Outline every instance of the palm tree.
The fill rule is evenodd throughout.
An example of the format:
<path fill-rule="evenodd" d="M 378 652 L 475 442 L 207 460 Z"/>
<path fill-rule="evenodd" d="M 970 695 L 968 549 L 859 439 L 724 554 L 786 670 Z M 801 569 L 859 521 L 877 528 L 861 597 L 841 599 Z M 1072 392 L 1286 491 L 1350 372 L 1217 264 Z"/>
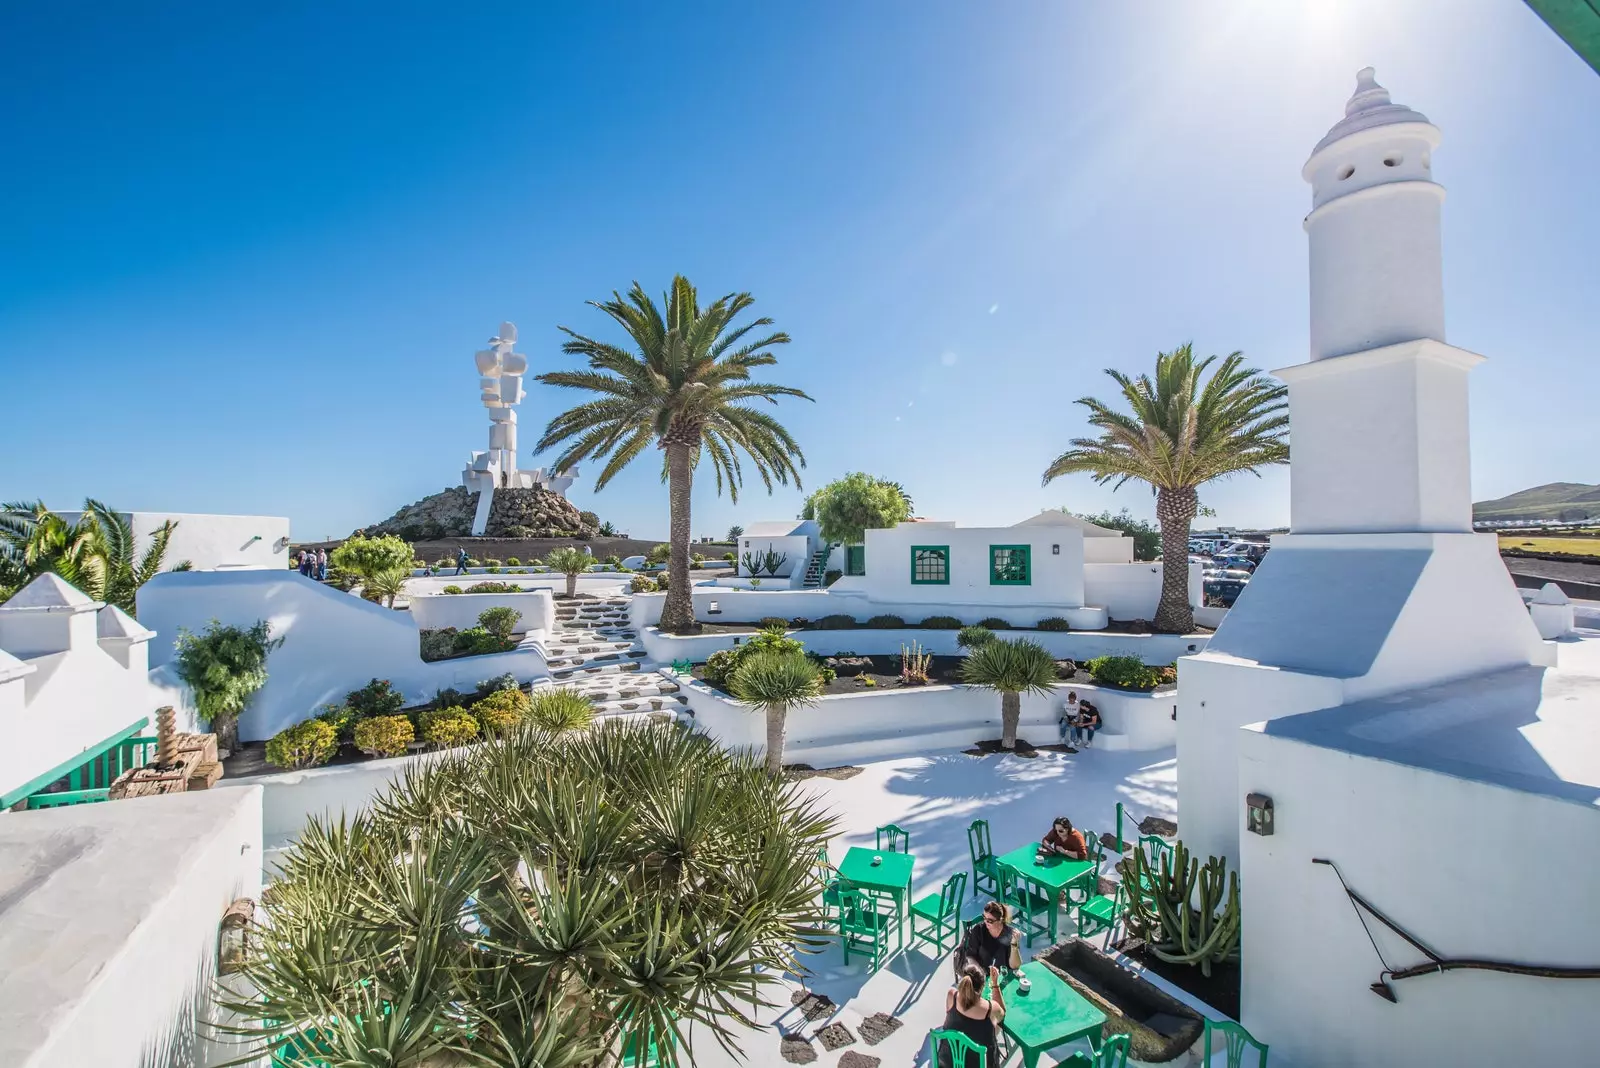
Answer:
<path fill-rule="evenodd" d="M 736 543 L 743 534 L 746 529 L 741 525 L 736 524 L 729 527 L 727 532 L 726 539 L 729 543 Z"/>
<path fill-rule="evenodd" d="M 371 599 L 385 604 L 388 608 L 393 609 L 396 598 L 404 592 L 405 584 L 412 576 L 413 569 L 409 567 L 389 567 L 374 573 L 366 577 L 363 584 L 363 593 Z"/>
<path fill-rule="evenodd" d="M 598 562 L 592 555 L 576 547 L 561 547 L 550 551 L 544 562 L 552 571 L 563 573 L 566 578 L 566 596 L 570 598 L 575 596 L 578 577 L 588 572 L 589 568 Z"/>
<path fill-rule="evenodd" d="M 52 572 L 99 601 L 112 604 L 131 615 L 136 612 L 136 594 L 139 587 L 159 573 L 176 523 L 169 519 L 153 532 L 150 544 L 142 555 L 138 554 L 130 520 L 97 500 L 87 499 L 81 518 L 71 524 L 38 501 L 0 504 L 0 580 L 19 587 L 43 572 Z"/>
<path fill-rule="evenodd" d="M 730 752 L 672 726 L 610 723 L 585 731 L 518 728 L 503 741 L 450 751 L 400 777 L 362 810 L 338 819 L 314 817 L 288 849 L 264 909 L 263 937 L 249 937 L 239 969 L 222 980 L 221 1004 L 243 1018 L 232 1030 L 259 1047 L 305 1046 L 301 1059 L 344 1065 L 480 1065 L 486 1068 L 569 1068 L 603 1063 L 629 1040 L 644 1045 L 653 1031 L 661 1065 L 688 1064 L 695 1053 L 681 1044 L 690 1031 L 734 1050 L 736 1023 L 771 1001 L 784 973 L 799 973 L 800 954 L 825 944 L 815 858 L 835 828 L 819 801 L 785 780 L 769 778 L 753 755 Z"/>
<path fill-rule="evenodd" d="M 1217 357 L 1196 360 L 1188 343 L 1171 352 L 1158 354 L 1154 379 L 1144 375 L 1132 378 L 1110 368 L 1105 371 L 1118 385 L 1132 413 L 1124 414 L 1089 396 L 1076 401 L 1090 410 L 1089 424 L 1101 430 L 1099 438 L 1079 438 L 1044 471 L 1043 483 L 1070 473 L 1090 473 L 1097 483 L 1115 482 L 1114 489 L 1132 478 L 1150 483 L 1157 497 L 1157 516 L 1162 538 L 1162 592 L 1154 624 L 1158 631 L 1183 633 L 1193 628 L 1193 616 L 1186 587 L 1189 526 L 1199 507 L 1197 487 L 1225 476 L 1289 461 L 1286 387 L 1244 363 L 1239 351 L 1224 358 L 1206 382 L 1201 378 Z"/>
<path fill-rule="evenodd" d="M 1036 643 L 1023 639 L 1007 641 L 995 638 L 981 643 L 972 649 L 961 665 L 962 680 L 966 684 L 999 692 L 1001 696 L 1002 730 L 1001 748 L 1014 750 L 1020 713 L 1020 696 L 1024 693 L 1049 695 L 1056 677 L 1056 663 L 1053 655 Z"/>
<path fill-rule="evenodd" d="M 737 670 L 729 681 L 731 692 L 740 700 L 752 704 L 766 716 L 766 771 L 775 777 L 782 774 L 786 732 L 786 717 L 789 709 L 813 703 L 818 695 L 818 672 L 811 660 L 801 651 L 791 649 L 762 651 L 748 658 Z"/>
<path fill-rule="evenodd" d="M 586 337 L 562 326 L 570 338 L 562 349 L 588 358 L 590 370 L 549 372 L 538 376 L 542 383 L 591 391 L 600 397 L 559 414 L 549 423 L 537 448 L 565 447 L 553 466 L 560 471 L 586 458 L 608 458 L 594 486 L 598 491 L 653 442 L 663 453 L 670 504 L 669 586 L 660 621 L 661 629 L 677 634 L 694 630 L 695 623 L 689 578 L 690 504 L 693 473 L 703 456 L 710 458 L 719 493 L 725 483 L 734 502 L 743 483 L 742 451 L 770 492 L 774 481 L 799 485 L 803 454 L 793 437 L 774 417 L 743 402 L 757 400 L 775 404 L 780 395 L 811 399 L 799 389 L 749 380 L 750 369 L 777 363 L 771 348 L 791 340 L 781 331 L 748 340 L 751 331 L 773 324 L 763 316 L 735 326 L 733 321 L 754 303 L 749 293 L 728 294 L 702 309 L 694 285 L 677 275 L 664 297 L 664 314 L 636 281 L 625 299 L 614 292 L 612 300 L 590 303 L 606 313 L 628 333 L 633 350 Z"/>

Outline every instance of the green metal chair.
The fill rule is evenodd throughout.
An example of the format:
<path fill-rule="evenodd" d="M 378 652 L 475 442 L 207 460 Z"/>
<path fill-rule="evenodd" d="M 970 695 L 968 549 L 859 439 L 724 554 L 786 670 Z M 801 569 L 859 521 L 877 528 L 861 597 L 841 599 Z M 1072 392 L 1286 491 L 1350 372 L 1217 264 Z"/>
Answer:
<path fill-rule="evenodd" d="M 1154 835 L 1143 835 L 1134 846 L 1142 852 L 1145 865 L 1152 875 L 1160 874 L 1162 860 L 1172 852 L 1172 845 L 1162 838 Z M 1153 897 L 1155 888 L 1153 884 L 1146 883 L 1139 888 L 1146 899 Z"/>
<path fill-rule="evenodd" d="M 664 1045 L 670 1049 L 677 1048 L 681 1042 L 675 1031 L 669 1028 L 663 1032 L 652 1025 L 648 1028 L 646 1047 L 642 1059 L 637 1048 L 637 1036 L 629 1033 L 624 1039 L 618 1068 L 660 1068 L 660 1048 Z M 673 1019 L 677 1018 L 674 1012 Z"/>
<path fill-rule="evenodd" d="M 1097 894 L 1078 906 L 1076 917 L 1077 935 L 1081 938 L 1094 935 L 1102 930 L 1106 932 L 1105 943 L 1109 944 L 1111 934 L 1120 919 L 1122 908 L 1122 887 L 1120 883 L 1112 896 Z"/>
<path fill-rule="evenodd" d="M 987 1051 L 960 1031 L 937 1029 L 929 1032 L 929 1068 L 987 1068 Z M 939 1059 L 942 1050 L 945 1059 Z"/>
<path fill-rule="evenodd" d="M 1079 882 L 1067 887 L 1065 894 L 1067 906 L 1081 905 L 1098 894 L 1099 878 L 1103 863 L 1104 847 L 1098 837 L 1086 828 L 1078 828 L 1084 836 L 1087 852 L 1087 859 L 1092 862 L 1092 869 Z"/>
<path fill-rule="evenodd" d="M 827 847 L 823 846 L 819 851 L 817 874 L 822 887 L 822 900 L 824 919 L 830 920 L 840 904 L 839 890 L 843 884 L 836 868 L 830 863 Z"/>
<path fill-rule="evenodd" d="M 929 894 L 910 905 L 910 925 L 913 942 L 919 939 L 933 944 L 939 953 L 944 953 L 944 939 L 948 933 L 954 946 L 961 937 L 961 906 L 965 895 L 966 873 L 958 872 L 945 881 L 939 892 Z M 919 930 L 918 920 L 928 925 Z"/>
<path fill-rule="evenodd" d="M 994 897 L 999 895 L 998 863 L 991 844 L 989 826 L 986 820 L 978 819 L 970 824 L 967 833 L 972 864 L 972 889 L 975 896 L 982 891 Z"/>
<path fill-rule="evenodd" d="M 1216 1021 L 1206 1018 L 1202 1046 L 1204 1052 L 1203 1068 L 1211 1068 L 1213 1061 L 1213 1031 L 1224 1035 L 1225 1043 L 1223 1051 L 1226 1068 L 1245 1068 L 1245 1054 L 1253 1050 L 1256 1055 L 1249 1068 L 1266 1068 L 1268 1060 L 1268 1045 L 1254 1039 L 1242 1025 L 1231 1021 Z"/>
<path fill-rule="evenodd" d="M 1132 1036 L 1124 1033 L 1105 1038 L 1092 1056 L 1079 1051 L 1059 1063 L 1059 1068 L 1126 1068 Z"/>
<path fill-rule="evenodd" d="M 875 848 L 881 852 L 897 852 L 908 853 L 910 849 L 910 836 L 909 832 L 893 824 L 875 828 Z M 883 844 L 886 838 L 888 845 Z"/>
<path fill-rule="evenodd" d="M 872 970 L 876 970 L 886 954 L 891 937 L 896 929 L 898 918 L 891 895 L 846 884 L 839 887 L 839 927 L 844 963 L 849 964 L 852 949 L 867 957 Z"/>
<path fill-rule="evenodd" d="M 1010 865 L 999 865 L 999 900 L 1010 907 L 1014 924 L 1026 937 L 1026 944 L 1030 949 L 1041 934 L 1054 941 L 1056 923 L 1056 895 L 1051 889 L 1020 873 Z"/>

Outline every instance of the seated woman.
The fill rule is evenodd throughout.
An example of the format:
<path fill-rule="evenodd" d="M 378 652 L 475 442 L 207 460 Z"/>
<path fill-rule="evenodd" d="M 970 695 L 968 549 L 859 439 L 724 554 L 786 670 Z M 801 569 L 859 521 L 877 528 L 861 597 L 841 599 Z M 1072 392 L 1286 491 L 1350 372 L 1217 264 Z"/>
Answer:
<path fill-rule="evenodd" d="M 1068 743 L 1069 732 L 1073 731 L 1081 710 L 1078 698 L 1075 691 L 1069 691 L 1067 695 L 1058 720 L 1058 733 L 1060 740 L 1063 744 Z"/>
<path fill-rule="evenodd" d="M 984 973 L 977 965 L 969 964 L 962 970 L 956 987 L 946 993 L 946 1013 L 943 1029 L 961 1033 L 986 1051 L 986 1064 L 992 1066 L 999 1064 L 997 1027 L 1003 1018 L 1005 1011 L 997 967 L 989 967 L 988 974 L 990 999 L 983 998 Z M 968 1051 L 962 1065 L 954 1065 L 949 1045 L 941 1045 L 938 1050 L 937 1068 L 977 1068 L 978 1060 L 975 1053 Z"/>
<path fill-rule="evenodd" d="M 1015 929 L 1011 927 L 1006 906 L 991 900 L 984 906 L 982 918 L 969 927 L 954 956 L 955 973 L 958 979 L 969 965 L 975 965 L 981 974 L 991 968 L 1003 966 L 1013 970 L 1021 967 L 1021 958 Z"/>
<path fill-rule="evenodd" d="M 1041 839 L 1040 852 L 1060 855 L 1076 860 L 1086 860 L 1088 855 L 1087 847 L 1082 833 L 1072 827 L 1070 820 L 1065 816 L 1058 816 L 1052 823 L 1052 829 Z"/>

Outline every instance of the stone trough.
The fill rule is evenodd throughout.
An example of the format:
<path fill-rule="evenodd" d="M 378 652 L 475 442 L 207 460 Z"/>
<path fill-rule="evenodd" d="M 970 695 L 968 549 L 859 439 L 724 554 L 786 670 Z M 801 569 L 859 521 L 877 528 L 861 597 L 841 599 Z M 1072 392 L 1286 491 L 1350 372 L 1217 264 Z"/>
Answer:
<path fill-rule="evenodd" d="M 1194 1010 L 1121 965 L 1088 942 L 1074 938 L 1050 948 L 1039 956 L 1043 963 L 1106 1014 L 1105 1036 L 1125 1033 L 1131 1036 L 1130 1059 L 1158 1064 L 1172 1061 L 1183 1055 L 1203 1035 L 1204 1021 Z"/>

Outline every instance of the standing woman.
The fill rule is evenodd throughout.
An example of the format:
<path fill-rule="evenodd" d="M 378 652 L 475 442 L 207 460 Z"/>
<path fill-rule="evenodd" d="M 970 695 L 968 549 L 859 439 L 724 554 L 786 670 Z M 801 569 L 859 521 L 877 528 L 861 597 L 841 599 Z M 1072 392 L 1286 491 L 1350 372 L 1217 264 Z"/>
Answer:
<path fill-rule="evenodd" d="M 961 1033 L 987 1052 L 986 1065 L 999 1065 L 998 1036 L 997 1028 L 1005 1013 L 998 968 L 992 967 L 988 971 L 990 1000 L 983 997 L 984 972 L 977 966 L 970 963 L 963 968 L 957 986 L 947 992 L 944 1029 Z M 975 1054 L 969 1050 L 962 1065 L 953 1065 L 948 1045 L 939 1049 L 938 1068 L 978 1068 Z"/>

